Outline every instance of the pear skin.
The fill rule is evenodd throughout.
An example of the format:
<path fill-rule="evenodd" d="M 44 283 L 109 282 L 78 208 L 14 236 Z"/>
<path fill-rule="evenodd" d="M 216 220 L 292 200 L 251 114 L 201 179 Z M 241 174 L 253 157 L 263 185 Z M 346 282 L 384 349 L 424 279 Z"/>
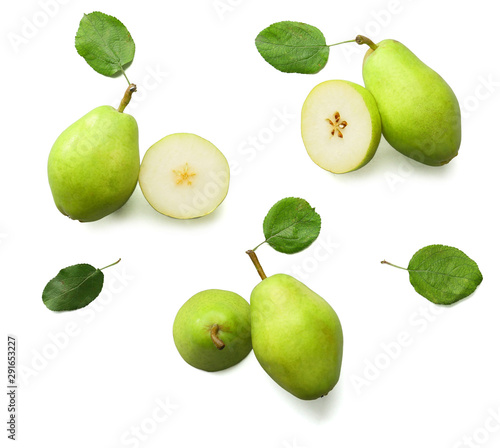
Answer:
<path fill-rule="evenodd" d="M 276 383 L 295 396 L 304 400 L 314 400 L 327 394 L 338 382 L 341 368 L 343 348 L 343 335 L 339 318 L 331 306 L 326 301 L 295 278 L 285 274 L 277 274 L 266 278 L 254 288 L 251 295 L 250 304 L 252 343 L 255 355 L 260 364 Z"/>
<path fill-rule="evenodd" d="M 58 137 L 51 150 L 48 161 L 48 178 L 54 201 L 58 209 L 70 218 L 84 222 L 95 221 L 115 211 L 125 204 L 135 189 L 138 178 L 140 162 L 138 139 L 138 129 L 136 121 L 132 116 L 118 111 L 110 106 L 102 106 L 94 109 L 71 125 Z"/>
<path fill-rule="evenodd" d="M 383 134 L 390 145 L 403 154 L 426 165 L 437 166 L 446 164 L 457 155 L 461 141 L 461 117 L 459 103 L 453 91 L 441 76 L 425 64 L 403 44 L 394 40 L 382 40 L 375 48 L 367 51 L 363 65 L 363 77 L 366 88 L 375 96 L 381 117 Z"/>

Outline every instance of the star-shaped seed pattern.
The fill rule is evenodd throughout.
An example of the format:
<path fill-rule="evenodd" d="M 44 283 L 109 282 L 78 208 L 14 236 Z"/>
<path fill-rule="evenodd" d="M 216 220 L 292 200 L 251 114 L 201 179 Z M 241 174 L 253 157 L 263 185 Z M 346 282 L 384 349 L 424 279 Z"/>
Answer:
<path fill-rule="evenodd" d="M 192 185 L 192 180 L 190 179 L 196 175 L 196 173 L 191 171 L 191 168 L 190 168 L 188 163 L 186 163 L 184 167 L 178 170 L 172 170 L 175 175 L 177 176 L 176 179 L 176 184 L 179 185 L 184 183 L 186 181 L 187 185 Z"/>
<path fill-rule="evenodd" d="M 326 119 L 333 128 L 331 131 L 331 136 L 335 136 L 336 133 L 339 138 L 343 138 L 343 135 L 342 130 L 349 124 L 344 120 L 341 121 L 341 117 L 339 112 L 337 110 L 333 116 L 333 122 L 332 120 L 328 118 Z"/>

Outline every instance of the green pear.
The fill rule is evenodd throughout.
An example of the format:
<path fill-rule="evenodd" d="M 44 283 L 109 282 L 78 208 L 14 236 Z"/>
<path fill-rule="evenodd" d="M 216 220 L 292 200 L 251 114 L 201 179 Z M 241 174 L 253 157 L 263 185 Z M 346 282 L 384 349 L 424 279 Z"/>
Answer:
<path fill-rule="evenodd" d="M 188 300 L 179 310 L 175 318 L 173 326 L 173 334 L 174 342 L 180 355 L 186 362 L 194 367 L 207 371 L 218 371 L 232 366 L 238 363 L 248 355 L 252 348 L 250 329 L 250 307 L 247 301 L 237 294 L 229 291 L 212 289 L 197 293 Z"/>
<path fill-rule="evenodd" d="M 326 170 L 335 173 L 346 173 L 360 168 L 367 164 L 373 157 L 378 147 L 381 137 L 381 121 L 376 102 L 371 93 L 366 89 L 358 84 L 342 80 L 330 80 L 321 83 L 314 87 L 305 100 L 301 114 L 301 130 L 303 142 L 310 157 L 317 165 Z"/>
<path fill-rule="evenodd" d="M 132 116 L 110 106 L 102 106 L 94 109 L 67 128 L 54 143 L 48 159 L 48 178 L 54 201 L 59 210 L 70 218 L 84 222 L 95 221 L 115 211 L 125 204 L 135 189 L 138 178 L 140 163 L 137 123 Z"/>
<path fill-rule="evenodd" d="M 300 399 L 311 400 L 324 396 L 337 384 L 340 374 L 343 349 L 343 334 L 339 318 L 328 302 L 293 277 L 283 274 L 277 274 L 263 279 L 252 291 L 250 302 L 252 344 L 255 355 L 260 364 L 273 380 L 286 390 Z"/>
<path fill-rule="evenodd" d="M 391 146 L 406 156 L 428 165 L 437 166 L 446 164 L 457 155 L 461 141 L 461 119 L 459 103 L 453 91 L 441 76 L 425 64 L 403 44 L 394 40 L 384 40 L 376 45 L 368 39 L 359 35 L 356 40 L 359 44 L 366 43 L 371 47 L 366 53 L 363 65 L 363 77 L 366 88 L 372 93 L 376 100 L 382 120 L 382 133 Z"/>

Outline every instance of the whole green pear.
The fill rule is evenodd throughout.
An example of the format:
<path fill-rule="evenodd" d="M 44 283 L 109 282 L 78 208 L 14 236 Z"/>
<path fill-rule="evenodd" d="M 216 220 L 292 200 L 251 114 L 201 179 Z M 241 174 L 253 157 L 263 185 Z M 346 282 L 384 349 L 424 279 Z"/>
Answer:
<path fill-rule="evenodd" d="M 367 43 L 370 47 L 365 56 L 362 73 L 365 85 L 375 98 L 378 106 L 381 117 L 383 134 L 390 145 L 403 154 L 427 165 L 438 166 L 446 164 L 457 155 L 461 141 L 461 117 L 459 103 L 453 91 L 441 76 L 425 64 L 403 44 L 395 40 L 384 40 L 377 44 L 359 35 L 356 40 L 360 43 Z"/>
<path fill-rule="evenodd" d="M 176 315 L 173 326 L 173 334 L 174 342 L 179 353 L 186 362 L 194 367 L 207 371 L 218 371 L 232 366 L 238 363 L 248 355 L 252 348 L 250 329 L 250 307 L 247 301 L 237 294 L 229 291 L 214 289 L 198 292 L 183 304 Z"/>
<path fill-rule="evenodd" d="M 285 274 L 276 274 L 261 281 L 252 291 L 250 303 L 252 345 L 257 360 L 274 381 L 286 390 L 300 399 L 312 400 L 326 395 L 338 382 L 341 368 L 343 348 L 343 334 L 339 318 L 328 302 L 293 277 Z"/>
<path fill-rule="evenodd" d="M 138 178 L 140 163 L 137 122 L 133 117 L 110 106 L 101 106 L 93 110 L 68 127 L 58 138 L 51 149 L 48 161 L 48 178 L 54 201 L 59 210 L 70 218 L 84 222 L 95 221 L 115 211 L 125 204 L 135 189 Z"/>

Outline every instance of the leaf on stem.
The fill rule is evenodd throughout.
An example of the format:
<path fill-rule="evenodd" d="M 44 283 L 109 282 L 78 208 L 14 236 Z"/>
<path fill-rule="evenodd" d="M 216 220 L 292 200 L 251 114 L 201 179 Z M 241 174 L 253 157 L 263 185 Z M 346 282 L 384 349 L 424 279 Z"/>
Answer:
<path fill-rule="evenodd" d="M 255 40 L 256 47 L 263 58 L 275 68 L 283 72 L 290 73 L 314 74 L 322 70 L 328 61 L 329 53 L 329 48 L 326 44 L 325 38 L 323 34 L 318 28 L 301 22 L 283 21 L 271 25 L 259 33 Z"/>
<path fill-rule="evenodd" d="M 75 40 L 75 45 L 78 52 L 94 70 L 103 75 L 108 76 L 113 76 L 119 73 L 124 73 L 125 66 L 133 61 L 135 50 L 135 44 L 130 34 L 125 26 L 116 18 L 100 12 L 95 12 L 88 14 L 84 14 L 79 26 Z"/>
<path fill-rule="evenodd" d="M 291 197 L 280 200 L 271 208 L 266 217 L 263 224 L 264 235 L 267 243 L 277 251 L 289 254 L 296 253 L 303 250 L 312 244 L 318 237 L 321 227 L 321 219 L 319 214 L 304 199 Z"/>

